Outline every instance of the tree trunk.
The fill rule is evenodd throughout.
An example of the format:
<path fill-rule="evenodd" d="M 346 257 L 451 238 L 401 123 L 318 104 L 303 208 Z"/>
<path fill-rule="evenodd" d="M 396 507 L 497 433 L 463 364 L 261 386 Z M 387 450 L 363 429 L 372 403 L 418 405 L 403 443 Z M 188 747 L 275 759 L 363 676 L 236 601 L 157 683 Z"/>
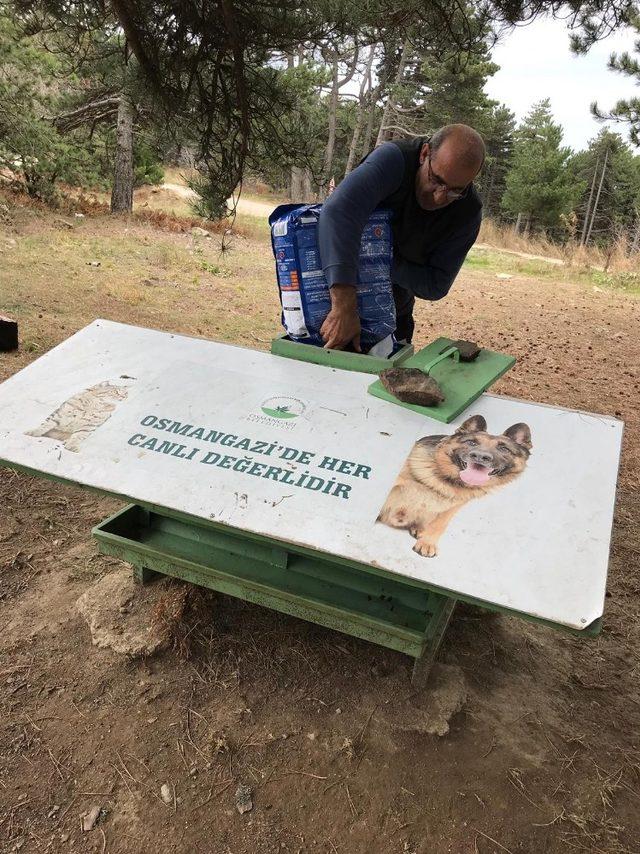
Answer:
<path fill-rule="evenodd" d="M 306 166 L 303 171 L 302 180 L 302 201 L 308 203 L 313 201 L 311 170 Z"/>
<path fill-rule="evenodd" d="M 588 245 L 595 220 L 600 197 L 606 171 L 608 156 L 608 149 L 606 149 L 602 172 L 597 194 L 594 203 L 590 223 L 586 237 L 585 244 L 583 245 Z"/>
<path fill-rule="evenodd" d="M 301 167 L 295 166 L 291 166 L 290 187 L 290 200 L 293 202 L 300 202 L 304 200 L 304 189 L 303 185 L 304 175 L 304 171 Z"/>
<path fill-rule="evenodd" d="M 517 236 L 520 232 L 520 229 L 522 221 L 523 214 L 519 211 L 514 227 L 514 231 Z"/>
<path fill-rule="evenodd" d="M 583 227 L 581 236 L 580 245 L 584 245 L 586 241 L 586 237 L 590 216 L 593 197 L 595 189 L 597 174 L 599 163 L 599 154 L 598 156 L 594 171 L 591 187 L 584 219 Z"/>
<path fill-rule="evenodd" d="M 111 213 L 131 213 L 133 202 L 133 184 L 134 180 L 133 167 L 133 126 L 134 110 L 132 101 L 127 94 L 121 93 L 118 109 L 116 147 L 113 184 L 111 199 Z"/>
<path fill-rule="evenodd" d="M 302 181 L 303 181 L 302 173 L 303 169 L 295 165 L 291 167 L 290 177 L 289 194 L 290 201 L 294 202 L 298 202 L 302 201 L 303 191 Z M 293 52 L 287 54 L 287 64 L 289 70 L 295 68 L 295 57 Z M 294 114 L 294 120 L 298 115 L 298 104 L 296 103 Z"/>
<path fill-rule="evenodd" d="M 492 207 L 491 207 L 493 191 L 495 180 L 495 176 L 497 168 L 497 163 L 495 160 L 491 165 L 488 178 L 485 196 L 483 201 L 487 216 L 492 215 Z"/>
<path fill-rule="evenodd" d="M 360 86 L 357 115 L 356 123 L 354 129 L 347 162 L 345 170 L 345 177 L 349 174 L 353 167 L 355 162 L 357 148 L 364 124 L 367 101 L 367 86 L 370 95 L 371 93 L 371 72 L 375 51 L 375 45 L 372 45 L 365 72 Z"/>
<path fill-rule="evenodd" d="M 331 177 L 335 144 L 337 117 L 339 86 L 339 56 L 336 50 L 333 59 L 333 63 L 332 86 L 329 98 L 329 111 L 328 134 L 320 192 L 322 200 L 326 197 L 328 183 Z"/>
<path fill-rule="evenodd" d="M 386 128 L 391 111 L 394 105 L 393 98 L 393 94 L 390 94 L 385 105 L 381 122 L 376 142 L 376 147 L 383 143 L 387 138 L 387 132 Z M 406 63 L 409 57 L 410 43 L 408 39 L 404 42 L 402 53 L 394 82 L 394 86 L 399 85 L 402 80 Z"/>
<path fill-rule="evenodd" d="M 376 87 L 369 93 L 369 110 L 366 128 L 363 139 L 363 145 L 361 151 L 361 157 L 366 156 L 372 148 L 371 144 L 376 108 L 379 95 L 386 85 L 385 78 L 382 78 Z"/>

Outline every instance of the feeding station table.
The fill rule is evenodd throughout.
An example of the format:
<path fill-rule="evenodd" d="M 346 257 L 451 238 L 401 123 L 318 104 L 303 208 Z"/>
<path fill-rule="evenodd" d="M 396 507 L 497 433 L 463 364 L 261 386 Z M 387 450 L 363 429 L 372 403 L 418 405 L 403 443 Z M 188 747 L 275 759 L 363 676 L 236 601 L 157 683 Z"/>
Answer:
<path fill-rule="evenodd" d="M 491 380 L 465 379 L 468 406 L 459 414 L 436 418 L 367 393 L 381 365 L 277 339 L 268 353 L 98 319 L 0 385 L 0 464 L 121 498 L 128 506 L 93 529 L 101 551 L 128 560 L 142 583 L 159 573 L 217 590 L 405 653 L 415 658 L 414 683 L 424 683 L 457 599 L 585 635 L 598 633 L 603 609 L 622 425 L 614 419 L 480 393 Z M 439 528 L 436 555 L 415 508 L 429 509 L 436 493 L 451 491 L 465 499 Z M 433 357 L 407 348 L 396 362 L 415 365 Z M 414 480 L 407 489 L 407 455 Z M 441 363 L 444 377 L 452 365 Z"/>

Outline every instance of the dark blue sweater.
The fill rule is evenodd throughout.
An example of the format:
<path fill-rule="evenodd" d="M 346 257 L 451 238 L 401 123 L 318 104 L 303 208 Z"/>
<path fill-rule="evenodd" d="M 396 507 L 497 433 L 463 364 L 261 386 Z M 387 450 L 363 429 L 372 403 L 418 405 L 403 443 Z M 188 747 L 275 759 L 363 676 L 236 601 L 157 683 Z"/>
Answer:
<path fill-rule="evenodd" d="M 389 142 L 376 149 L 341 182 L 323 206 L 319 224 L 318 238 L 323 270 L 329 284 L 356 284 L 360 241 L 365 222 L 376 208 L 391 207 L 394 211 L 394 258 L 392 270 L 392 282 L 422 299 L 439 300 L 447 294 L 479 232 L 481 217 L 479 205 L 461 222 L 457 221 L 448 231 L 442 228 L 442 220 L 450 215 L 450 210 L 457 202 L 437 211 L 429 212 L 418 208 L 413 187 L 415 167 L 411 175 L 411 163 L 397 144 Z M 416 205 L 411 218 L 420 218 L 428 235 L 430 221 L 443 236 L 421 253 L 419 246 L 413 257 L 421 257 L 421 263 L 408 259 L 399 248 L 398 244 L 407 245 L 400 230 L 405 229 L 406 215 L 397 209 L 398 191 L 403 183 L 412 197 L 409 201 Z M 386 204 L 392 198 L 393 204 Z"/>

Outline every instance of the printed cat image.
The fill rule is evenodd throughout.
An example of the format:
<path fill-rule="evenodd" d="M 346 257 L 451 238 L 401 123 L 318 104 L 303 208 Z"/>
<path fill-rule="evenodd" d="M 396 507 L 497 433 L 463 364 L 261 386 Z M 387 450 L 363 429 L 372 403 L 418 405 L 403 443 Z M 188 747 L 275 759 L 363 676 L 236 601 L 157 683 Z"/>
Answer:
<path fill-rule="evenodd" d="M 127 388 L 116 386 L 106 381 L 88 388 L 68 399 L 49 416 L 40 427 L 28 432 L 27 435 L 38 437 L 45 437 L 61 441 L 66 449 L 75 452 L 79 451 L 82 442 L 97 428 L 106 422 L 115 409 L 118 403 L 126 399 L 128 392 Z"/>

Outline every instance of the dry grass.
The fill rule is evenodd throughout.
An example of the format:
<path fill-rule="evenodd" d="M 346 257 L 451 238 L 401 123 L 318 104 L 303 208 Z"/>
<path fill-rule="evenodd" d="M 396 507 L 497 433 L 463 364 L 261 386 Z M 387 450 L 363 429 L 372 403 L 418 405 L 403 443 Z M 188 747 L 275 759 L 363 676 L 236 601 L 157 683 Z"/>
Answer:
<path fill-rule="evenodd" d="M 31 206 L 19 207 L 14 197 L 5 196 L 16 237 L 0 238 L 0 303 L 5 313 L 14 315 L 20 323 L 22 354 L 41 353 L 85 324 L 88 318 L 102 317 L 264 348 L 279 330 L 279 305 L 272 259 L 263 242 L 236 233 L 224 249 L 221 236 L 195 237 L 188 231 L 173 231 L 180 224 L 168 218 L 161 232 L 150 222 L 100 215 L 70 220 L 71 227 Z"/>
<path fill-rule="evenodd" d="M 594 246 L 587 247 L 579 246 L 575 241 L 571 241 L 565 246 L 561 246 L 542 236 L 525 237 L 521 234 L 516 234 L 513 227 L 500 224 L 491 218 L 485 218 L 482 223 L 479 242 L 500 250 L 545 258 L 553 258 L 577 269 L 593 269 L 602 271 L 607 270 L 613 273 L 636 271 L 639 265 L 639 255 L 630 253 L 627 241 L 621 238 L 607 251 Z"/>

